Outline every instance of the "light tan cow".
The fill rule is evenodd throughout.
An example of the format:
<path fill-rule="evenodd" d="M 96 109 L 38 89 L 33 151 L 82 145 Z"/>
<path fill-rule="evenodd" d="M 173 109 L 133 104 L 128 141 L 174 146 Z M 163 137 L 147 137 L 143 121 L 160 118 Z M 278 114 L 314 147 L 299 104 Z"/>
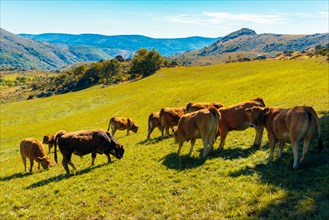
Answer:
<path fill-rule="evenodd" d="M 159 112 L 153 112 L 155 113 L 151 113 L 148 118 L 148 132 L 147 139 L 150 139 L 150 136 L 154 129 L 157 128 L 161 131 L 161 125 L 159 116 Z"/>
<path fill-rule="evenodd" d="M 179 143 L 179 146 L 177 154 L 179 155 L 181 151 L 182 146 L 185 141 L 191 141 L 191 146 L 190 150 L 189 155 L 191 155 L 196 139 L 202 139 L 203 145 L 203 158 L 205 158 L 212 148 L 216 138 L 218 130 L 218 122 L 220 118 L 220 112 L 215 108 L 208 109 L 204 109 L 183 115 L 180 119 L 178 125 L 177 129 L 174 131 L 176 143 Z"/>
<path fill-rule="evenodd" d="M 49 169 L 50 165 L 50 159 L 46 154 L 41 142 L 37 139 L 33 138 L 26 138 L 21 141 L 20 146 L 20 151 L 22 159 L 24 166 L 24 171 L 26 171 L 26 158 L 30 158 L 30 166 L 29 173 L 30 171 L 32 174 L 32 170 L 34 162 L 35 160 L 38 164 L 38 169 L 40 169 L 40 163 L 44 169 Z"/>
<path fill-rule="evenodd" d="M 323 146 L 321 135 L 321 130 L 318 116 L 312 107 L 306 106 L 297 106 L 290 109 L 271 108 L 257 107 L 247 108 L 246 113 L 250 115 L 251 119 L 250 126 L 254 127 L 257 126 L 265 126 L 268 133 L 268 137 L 270 144 L 270 153 L 269 160 L 273 159 L 273 152 L 277 141 L 279 141 L 279 153 L 278 158 L 281 158 L 283 148 L 285 143 L 291 143 L 293 147 L 293 151 L 294 159 L 293 168 L 298 168 L 298 141 L 304 141 L 303 154 L 299 162 L 301 163 L 304 161 L 314 134 L 317 132 L 319 133 L 318 144 L 318 150 L 321 151 Z"/>
<path fill-rule="evenodd" d="M 185 109 L 185 113 L 188 113 L 196 111 L 203 109 L 205 109 L 213 107 L 218 109 L 224 106 L 223 104 L 215 102 L 205 103 L 200 103 L 190 102 L 188 103 L 187 104 Z"/>
<path fill-rule="evenodd" d="M 112 132 L 112 136 L 114 136 L 115 132 L 118 130 L 127 130 L 127 135 L 129 135 L 129 131 L 131 130 L 135 133 L 137 133 L 138 129 L 138 125 L 137 127 L 131 118 L 119 117 L 112 117 L 110 120 L 107 131 L 109 131 L 110 127 L 111 127 Z"/>
<path fill-rule="evenodd" d="M 169 135 L 169 129 L 173 129 L 174 126 L 178 125 L 178 122 L 181 116 L 185 114 L 185 107 L 179 107 L 175 108 L 163 108 L 161 109 L 159 114 L 161 126 L 161 133 L 163 137 L 164 135 L 164 130 L 166 131 L 166 135 Z"/>
<path fill-rule="evenodd" d="M 240 131 L 248 128 L 249 126 L 250 119 L 244 109 L 249 108 L 256 106 L 265 107 L 265 101 L 261 98 L 256 98 L 249 101 L 247 101 L 230 106 L 220 108 L 219 111 L 221 114 L 221 118 L 219 121 L 219 127 L 220 143 L 218 149 L 222 149 L 225 143 L 225 140 L 227 136 L 229 131 L 236 130 Z M 260 146 L 262 138 L 264 127 L 262 126 L 255 126 L 256 134 L 255 139 L 253 145 Z"/>

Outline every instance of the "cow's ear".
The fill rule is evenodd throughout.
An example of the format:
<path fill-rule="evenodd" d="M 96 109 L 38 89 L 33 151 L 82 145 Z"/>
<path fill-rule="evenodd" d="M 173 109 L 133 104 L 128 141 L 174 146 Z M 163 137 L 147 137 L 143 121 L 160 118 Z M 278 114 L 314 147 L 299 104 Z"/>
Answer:
<path fill-rule="evenodd" d="M 271 110 L 267 107 L 263 109 L 265 110 L 264 111 L 265 115 L 267 115 L 270 111 Z"/>
<path fill-rule="evenodd" d="M 245 108 L 245 112 L 248 114 L 252 113 L 251 112 L 251 108 L 247 108 L 246 110 Z"/>

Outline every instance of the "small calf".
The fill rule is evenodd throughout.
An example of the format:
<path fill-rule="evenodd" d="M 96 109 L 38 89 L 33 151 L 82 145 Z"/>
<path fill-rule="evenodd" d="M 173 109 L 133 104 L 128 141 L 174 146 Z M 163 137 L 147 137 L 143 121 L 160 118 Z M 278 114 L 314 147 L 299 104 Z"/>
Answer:
<path fill-rule="evenodd" d="M 50 165 L 50 159 L 46 154 L 41 142 L 38 140 L 34 138 L 24 138 L 20 144 L 20 151 L 22 158 L 22 160 L 24 165 L 24 169 L 26 172 L 26 158 L 30 158 L 30 168 L 29 172 L 33 173 L 32 172 L 32 169 L 34 161 L 35 160 L 38 164 L 38 169 L 40 169 L 40 163 L 44 169 L 49 169 Z"/>

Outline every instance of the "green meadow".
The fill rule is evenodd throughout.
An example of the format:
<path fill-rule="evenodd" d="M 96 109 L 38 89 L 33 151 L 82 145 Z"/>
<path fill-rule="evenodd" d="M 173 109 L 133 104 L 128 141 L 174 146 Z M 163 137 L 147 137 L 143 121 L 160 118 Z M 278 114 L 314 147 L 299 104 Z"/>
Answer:
<path fill-rule="evenodd" d="M 268 61 L 223 64 L 200 67 L 182 67 L 162 69 L 151 76 L 135 82 L 121 84 L 104 88 L 97 86 L 82 91 L 38 99 L 1 104 L 0 197 L 0 219 L 198 219 L 223 219 L 227 218 L 246 219 L 329 219 L 329 92 L 328 84 L 329 64 L 316 58 L 308 60 Z M 180 156 L 176 154 L 178 146 L 172 137 L 161 138 L 158 129 L 151 134 L 151 140 L 146 141 L 148 115 L 165 107 L 185 106 L 188 101 L 203 102 L 219 102 L 230 105 L 261 96 L 268 106 L 288 108 L 298 105 L 308 105 L 314 108 L 320 117 L 324 142 L 324 151 L 317 154 L 315 141 L 305 162 L 296 170 L 292 169 L 293 159 L 291 145 L 286 144 L 283 156 L 280 160 L 266 161 L 269 151 L 266 131 L 260 148 L 252 146 L 255 133 L 253 129 L 229 133 L 223 150 L 218 152 L 219 138 L 215 143 L 214 151 L 210 153 L 206 159 L 202 159 L 202 141 L 197 140 L 191 157 L 187 156 L 190 147 L 190 143 L 185 143 Z M 20 141 L 27 137 L 34 137 L 42 140 L 43 136 L 60 130 L 73 131 L 98 128 L 107 129 L 109 120 L 113 116 L 131 117 L 139 127 L 138 133 L 126 136 L 126 131 L 117 131 L 115 138 L 125 147 L 125 154 L 121 161 L 112 157 L 112 162 L 108 165 L 106 156 L 98 154 L 94 166 L 90 166 L 92 157 L 88 155 L 81 158 L 73 155 L 72 160 L 78 169 L 71 175 L 66 175 L 61 163 L 55 164 L 49 171 L 38 170 L 35 162 L 32 174 L 25 173 L 19 150 Z M 53 148 L 50 156 L 53 162 Z M 49 146 L 44 146 L 47 152 Z"/>

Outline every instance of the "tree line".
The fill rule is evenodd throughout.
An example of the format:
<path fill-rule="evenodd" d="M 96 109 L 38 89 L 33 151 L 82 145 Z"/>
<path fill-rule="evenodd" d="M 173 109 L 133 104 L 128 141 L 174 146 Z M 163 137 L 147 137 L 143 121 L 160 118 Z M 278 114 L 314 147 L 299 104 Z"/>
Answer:
<path fill-rule="evenodd" d="M 87 64 L 83 64 L 69 70 L 63 72 L 56 76 L 50 77 L 42 77 L 36 78 L 30 83 L 30 87 L 34 90 L 43 91 L 37 96 L 40 97 L 80 90 L 98 84 L 110 85 L 125 81 L 142 78 L 153 74 L 162 67 L 172 67 L 178 65 L 175 62 L 163 57 L 154 49 L 149 51 L 144 48 L 137 51 L 133 58 L 125 60 L 121 55 L 119 55 L 112 59 L 106 60 L 101 60 L 98 62 Z"/>

